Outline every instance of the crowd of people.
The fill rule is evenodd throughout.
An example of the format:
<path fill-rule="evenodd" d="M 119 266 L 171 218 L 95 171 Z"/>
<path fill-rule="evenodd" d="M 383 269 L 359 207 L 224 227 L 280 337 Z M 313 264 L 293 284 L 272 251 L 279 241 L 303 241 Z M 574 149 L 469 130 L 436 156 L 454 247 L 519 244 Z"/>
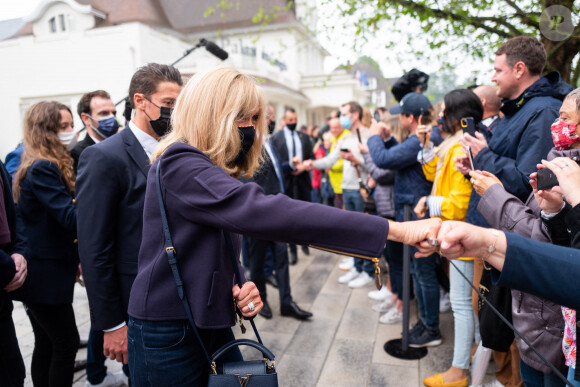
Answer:
<path fill-rule="evenodd" d="M 372 287 L 379 279 L 379 257 L 384 257 L 388 284 L 368 293 L 381 324 L 397 324 L 403 320 L 403 243 L 411 246 L 412 295 L 416 300 L 420 316 L 407 337 L 410 348 L 441 345 L 439 318 L 448 298 L 453 313 L 454 331 L 453 359 L 448 369 L 423 379 L 427 387 L 467 387 L 471 357 L 477 345 L 492 349 L 497 369 L 493 386 L 580 386 L 576 373 L 576 310 L 580 303 L 574 279 L 580 272 L 580 251 L 578 247 L 580 188 L 580 91 L 563 82 L 556 70 L 543 75 L 547 54 L 538 39 L 523 36 L 507 40 L 495 53 L 493 85 L 450 90 L 436 106 L 424 94 L 429 76 L 415 69 L 392 88 L 400 105 L 373 111 L 351 100 L 331 112 L 323 126 L 301 125 L 297 110 L 288 106 L 277 116 L 253 78 L 227 67 L 196 74 L 185 85 L 177 68 L 151 63 L 137 70 L 129 85 L 130 120 L 121 128 L 110 95 L 102 89 L 84 94 L 76 109 L 87 133 L 79 142 L 70 108 L 53 100 L 36 103 L 25 114 L 23 143 L 1 163 L 0 248 L 0 325 L 4 328 L 0 346 L 0 380 L 7 386 L 23 386 L 25 372 L 12 319 L 12 300 L 23 301 L 35 338 L 31 369 L 34 386 L 71 386 L 80 341 L 72 305 L 75 282 L 83 282 L 88 294 L 91 321 L 86 364 L 86 386 L 153 386 L 207 385 L 209 370 L 204 351 L 211 353 L 232 340 L 237 317 L 232 301 L 245 319 L 259 315 L 269 320 L 274 314 L 267 297 L 268 284 L 279 291 L 280 315 L 301 320 L 312 319 L 316 311 L 303 310 L 292 298 L 288 268 L 312 247 L 346 256 L 336 267 L 346 272 L 337 281 L 349 288 Z M 502 313 L 527 340 L 502 327 L 499 317 L 480 312 L 486 307 L 465 277 L 502 307 Z M 176 253 L 196 330 L 192 329 L 168 260 L 168 249 Z M 123 371 L 115 374 L 106 369 L 106 357 L 124 363 Z M 231 282 L 237 269 L 238 264 L 247 281 L 240 286 Z M 240 361 L 241 353 L 235 349 L 220 361 Z M 174 248 L 167 245 L 167 233 L 171 234 Z"/>

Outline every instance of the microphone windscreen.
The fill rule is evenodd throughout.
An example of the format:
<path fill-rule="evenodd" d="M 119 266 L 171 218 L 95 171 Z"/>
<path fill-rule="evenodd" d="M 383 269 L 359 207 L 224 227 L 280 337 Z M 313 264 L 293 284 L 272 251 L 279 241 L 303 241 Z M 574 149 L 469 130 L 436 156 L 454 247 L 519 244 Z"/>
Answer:
<path fill-rule="evenodd" d="M 205 47 L 207 51 L 208 51 L 215 56 L 222 60 L 224 60 L 228 58 L 228 53 L 214 43 L 210 41 L 206 41 Z"/>

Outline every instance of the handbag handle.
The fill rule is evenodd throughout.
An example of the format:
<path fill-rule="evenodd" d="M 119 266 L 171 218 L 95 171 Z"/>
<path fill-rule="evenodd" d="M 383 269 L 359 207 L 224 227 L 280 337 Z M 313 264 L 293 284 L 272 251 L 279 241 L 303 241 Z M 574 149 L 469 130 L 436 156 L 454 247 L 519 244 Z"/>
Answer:
<path fill-rule="evenodd" d="M 258 350 L 262 353 L 264 357 L 271 361 L 272 361 L 276 358 L 273 353 L 263 345 L 257 342 L 251 340 L 245 339 L 239 339 L 228 343 L 224 345 L 215 352 L 212 357 L 212 362 L 216 361 L 227 352 L 233 348 L 237 347 L 241 345 L 248 346 L 252 347 Z"/>

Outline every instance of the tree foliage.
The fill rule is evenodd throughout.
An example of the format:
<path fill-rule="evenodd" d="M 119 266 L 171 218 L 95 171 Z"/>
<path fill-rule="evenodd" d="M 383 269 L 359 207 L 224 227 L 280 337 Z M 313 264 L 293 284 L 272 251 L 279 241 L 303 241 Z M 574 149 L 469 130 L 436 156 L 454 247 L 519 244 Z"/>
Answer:
<path fill-rule="evenodd" d="M 521 35 L 537 36 L 545 46 L 548 56 L 547 70 L 557 69 L 566 81 L 576 84 L 580 75 L 579 55 L 580 51 L 580 23 L 572 18 L 573 31 L 564 40 L 551 40 L 546 37 L 544 21 L 541 16 L 545 9 L 554 5 L 561 5 L 570 10 L 572 15 L 576 15 L 580 9 L 572 0 L 546 0 L 537 2 L 532 0 L 481 0 L 477 1 L 449 0 L 325 0 L 325 4 L 331 4 L 337 7 L 343 16 L 354 20 L 357 36 L 364 37 L 380 33 L 388 47 L 395 47 L 402 42 L 394 39 L 389 40 L 389 34 L 385 32 L 385 26 L 394 31 L 405 32 L 409 27 L 409 19 L 415 20 L 420 29 L 414 33 L 407 33 L 409 47 L 419 55 L 427 48 L 441 56 L 455 57 L 460 60 L 461 55 L 468 55 L 478 58 L 490 58 L 497 47 L 507 39 Z M 557 17 L 547 19 L 551 23 L 550 27 L 554 28 L 567 21 Z M 425 44 L 417 46 L 417 40 Z"/>

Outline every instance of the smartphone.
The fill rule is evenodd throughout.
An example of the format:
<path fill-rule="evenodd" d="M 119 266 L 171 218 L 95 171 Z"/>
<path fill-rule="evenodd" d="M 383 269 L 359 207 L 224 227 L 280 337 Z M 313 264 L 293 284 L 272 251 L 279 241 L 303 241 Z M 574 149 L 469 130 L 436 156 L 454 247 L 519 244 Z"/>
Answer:
<path fill-rule="evenodd" d="M 359 143 L 363 144 L 362 143 L 362 141 L 360 131 L 358 127 L 356 130 L 356 131 Z"/>
<path fill-rule="evenodd" d="M 467 147 L 468 151 L 468 156 L 470 164 L 472 170 L 475 171 L 473 160 L 473 157 L 470 146 Z"/>
<path fill-rule="evenodd" d="M 375 121 L 380 122 L 381 118 L 379 112 L 377 111 L 374 112 L 374 117 Z"/>
<path fill-rule="evenodd" d="M 464 117 L 460 119 L 460 124 L 464 133 L 468 133 L 472 136 L 475 137 L 476 128 L 475 126 L 473 117 Z"/>
<path fill-rule="evenodd" d="M 537 170 L 537 190 L 544 190 L 549 189 L 555 186 L 559 185 L 557 178 L 551 170 L 547 168 Z"/>
<path fill-rule="evenodd" d="M 340 151 L 344 152 L 348 152 L 347 153 L 351 151 L 347 148 L 341 148 Z"/>

